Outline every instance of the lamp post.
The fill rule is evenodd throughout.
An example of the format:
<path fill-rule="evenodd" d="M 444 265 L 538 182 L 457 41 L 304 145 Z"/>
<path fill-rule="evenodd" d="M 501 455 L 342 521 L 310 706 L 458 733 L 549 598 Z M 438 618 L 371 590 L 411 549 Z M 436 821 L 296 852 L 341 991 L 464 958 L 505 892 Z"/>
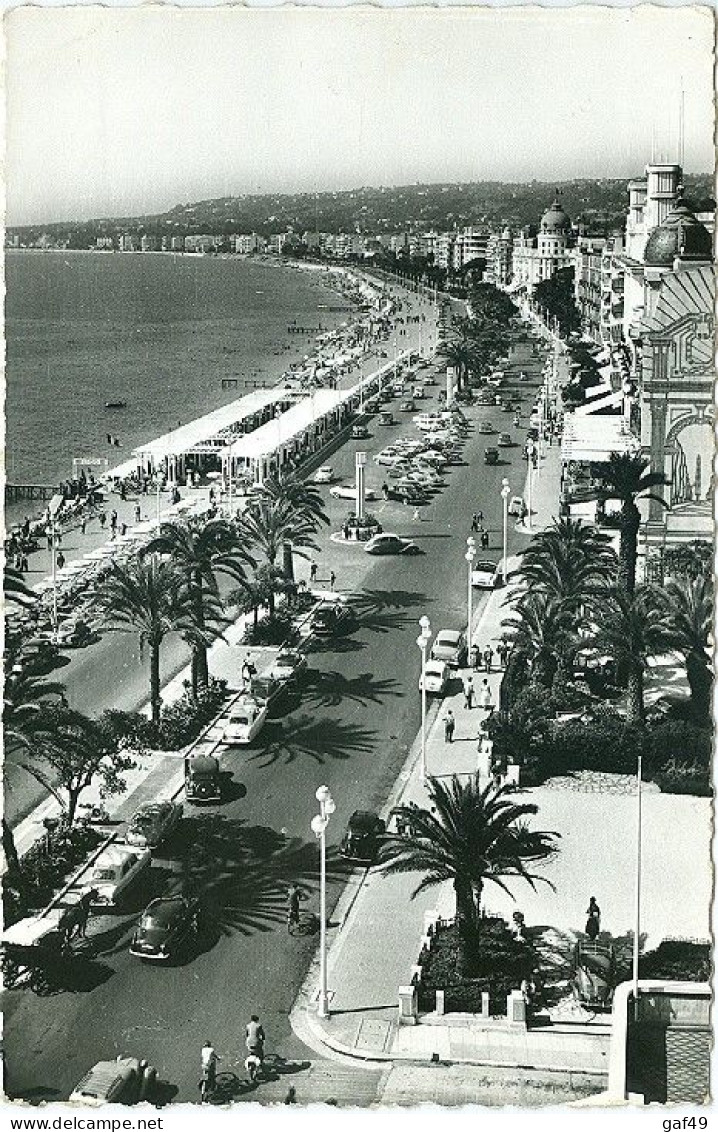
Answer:
<path fill-rule="evenodd" d="M 323 785 L 318 788 L 315 795 L 320 807 L 320 812 L 311 820 L 311 828 L 320 843 L 320 983 L 317 995 L 317 1013 L 319 1017 L 325 1018 L 329 1016 L 329 999 L 327 987 L 326 921 L 326 830 L 330 819 L 336 808 L 328 787 Z"/>
<path fill-rule="evenodd" d="M 510 493 L 510 487 L 508 479 L 504 478 L 502 481 L 501 495 L 503 507 L 503 548 L 502 571 L 503 581 L 504 587 L 507 583 L 507 552 L 508 530 L 508 501 Z"/>
<path fill-rule="evenodd" d="M 431 637 L 430 622 L 428 616 L 421 616 L 419 623 L 421 631 L 416 643 L 421 651 L 421 771 L 422 783 L 426 782 L 427 775 L 426 770 L 426 689 L 425 684 L 427 647 Z"/>
<path fill-rule="evenodd" d="M 52 641 L 57 644 L 58 630 L 59 626 L 58 621 L 57 565 L 56 558 L 56 523 L 59 512 L 63 505 L 64 500 L 62 495 L 54 494 L 48 505 L 48 511 L 50 523 L 51 555 L 52 599 Z"/>
<path fill-rule="evenodd" d="M 528 466 L 527 489 L 527 502 L 528 510 L 526 526 L 530 530 L 532 526 L 532 511 L 533 479 L 533 463 L 534 445 L 532 440 L 528 441 Z"/>
<path fill-rule="evenodd" d="M 636 862 L 635 885 L 635 916 L 633 950 L 633 984 L 634 1010 L 637 1010 L 638 996 L 639 963 L 640 945 L 641 876 L 642 834 L 642 795 L 641 791 L 642 781 L 642 756 L 638 754 L 637 761 L 636 823 Z"/>
<path fill-rule="evenodd" d="M 467 608 L 467 640 L 468 648 L 471 648 L 472 621 L 473 611 L 473 591 L 472 582 L 473 564 L 476 557 L 477 551 L 475 539 L 470 535 L 467 539 L 467 550 L 465 554 L 465 559 L 467 563 L 468 569 Z"/>

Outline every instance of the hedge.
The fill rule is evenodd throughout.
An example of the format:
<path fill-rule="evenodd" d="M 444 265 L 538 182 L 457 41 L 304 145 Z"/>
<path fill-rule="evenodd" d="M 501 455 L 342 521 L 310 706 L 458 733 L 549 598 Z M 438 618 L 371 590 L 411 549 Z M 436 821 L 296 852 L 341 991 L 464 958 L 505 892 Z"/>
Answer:
<path fill-rule="evenodd" d="M 481 1012 L 482 992 L 489 992 L 489 1011 L 493 1016 L 506 1015 L 506 998 L 511 991 L 519 988 L 522 980 L 533 970 L 533 955 L 527 944 L 516 941 L 503 920 L 497 917 L 485 917 L 480 920 L 479 946 L 476 958 L 476 976 L 468 977 L 459 974 L 459 942 L 455 925 L 438 929 L 434 937 L 431 950 L 422 961 L 422 978 L 419 990 L 419 1003 L 422 1010 L 435 1010 L 435 990 L 445 990 L 445 1011 L 477 1013 Z"/>

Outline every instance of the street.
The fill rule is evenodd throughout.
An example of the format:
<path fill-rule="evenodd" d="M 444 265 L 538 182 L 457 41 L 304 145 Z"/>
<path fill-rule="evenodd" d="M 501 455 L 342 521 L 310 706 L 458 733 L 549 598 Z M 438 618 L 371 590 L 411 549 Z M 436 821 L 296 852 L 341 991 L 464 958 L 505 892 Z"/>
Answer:
<path fill-rule="evenodd" d="M 358 544 L 339 545 L 322 529 L 317 586 L 326 585 L 331 569 L 337 574 L 336 590 L 350 594 L 357 614 L 356 629 L 343 638 L 314 644 L 302 692 L 248 749 L 228 750 L 222 763 L 231 776 L 227 803 L 204 812 L 186 805 L 184 822 L 168 847 L 156 853 L 148 880 L 133 889 L 121 914 L 91 920 L 89 930 L 94 960 L 76 989 L 40 998 L 27 988 L 5 993 L 6 1090 L 10 1096 L 36 1100 L 66 1097 L 88 1067 L 102 1057 L 130 1054 L 150 1060 L 176 1101 L 196 1100 L 200 1046 L 209 1037 L 223 1058 L 222 1068 L 243 1075 L 243 1029 L 251 1013 L 259 1013 L 268 1034 L 268 1051 L 301 1063 L 315 1058 L 291 1033 L 287 1017 L 316 945 L 316 937 L 289 937 L 285 923 L 287 886 L 295 879 L 310 895 L 306 906 L 316 910 L 317 847 L 308 827 L 315 810 L 315 789 L 324 782 L 338 805 L 329 828 L 329 908 L 334 906 L 347 872 L 335 853 L 349 816 L 355 808 L 378 809 L 385 800 L 417 732 L 420 714 L 417 637 L 419 617 L 429 615 L 433 629 L 464 627 L 466 616 L 465 542 L 473 511 L 482 508 L 491 537 L 490 557 L 501 556 L 501 479 L 507 475 L 516 494 L 521 494 L 526 469 L 518 446 L 507 450 L 499 466 L 483 466 L 484 437 L 474 429 L 469 436 L 462 465 L 450 469 L 447 489 L 414 521 L 412 509 L 391 501 L 370 505 L 385 529 L 414 539 L 424 552 L 421 556 L 371 559 Z M 140 962 L 128 953 L 128 941 L 137 915 L 152 897 L 182 884 L 202 896 L 204 912 L 200 937 L 185 959 L 163 968 Z M 73 659 L 72 675 L 89 699 L 92 686 L 128 706 L 145 681 L 130 639 L 112 634 L 97 647 Z M 329 458 L 338 478 L 352 480 L 355 449 L 372 453 L 400 433 L 414 432 L 410 414 L 396 414 L 401 424 L 388 429 L 371 424 L 371 441 L 350 442 Z M 330 530 L 337 531 L 349 505 L 327 495 Z M 473 406 L 467 414 L 473 423 L 487 417 L 505 428 L 498 409 Z M 367 487 L 380 488 L 383 470 L 368 460 Z M 180 663 L 174 644 L 164 660 L 168 668 Z M 529 368 L 527 348 L 523 347 L 515 368 Z M 510 549 L 522 545 L 509 523 Z M 308 564 L 298 564 L 298 577 L 308 575 Z M 541 362 L 532 358 L 534 381 Z"/>

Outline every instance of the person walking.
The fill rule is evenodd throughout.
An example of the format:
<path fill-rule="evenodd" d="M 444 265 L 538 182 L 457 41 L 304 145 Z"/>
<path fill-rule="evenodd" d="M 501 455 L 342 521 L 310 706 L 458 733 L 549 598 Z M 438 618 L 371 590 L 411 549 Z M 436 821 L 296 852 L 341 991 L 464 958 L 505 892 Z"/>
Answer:
<path fill-rule="evenodd" d="M 476 515 L 477 523 L 478 526 L 482 526 L 484 519 L 484 514 L 482 510 L 479 510 Z"/>
<path fill-rule="evenodd" d="M 65 564 L 66 560 L 62 550 L 60 550 L 57 555 L 56 560 L 58 570 L 62 570 Z"/>
<path fill-rule="evenodd" d="M 486 649 L 484 650 L 483 657 L 485 668 L 486 674 L 491 673 L 492 669 L 493 651 L 490 645 L 487 645 Z"/>
<path fill-rule="evenodd" d="M 482 683 L 479 698 L 480 706 L 485 710 L 489 711 L 492 707 L 492 695 L 488 680 L 485 678 Z"/>
<path fill-rule="evenodd" d="M 445 742 L 449 744 L 453 742 L 453 738 L 455 727 L 455 718 L 452 709 L 449 707 L 444 722 L 444 726 Z"/>
<path fill-rule="evenodd" d="M 140 522 L 142 517 L 141 506 L 138 502 L 135 507 L 134 513 L 135 517 L 135 522 L 138 523 Z"/>
<path fill-rule="evenodd" d="M 478 533 L 479 529 L 478 517 L 475 512 L 472 517 L 471 528 L 472 532 Z"/>
<path fill-rule="evenodd" d="M 336 575 L 333 569 L 330 573 L 330 577 L 329 582 L 330 586 L 330 590 L 334 591 L 336 579 Z"/>
<path fill-rule="evenodd" d="M 100 526 L 103 531 L 106 526 L 107 520 L 107 516 L 105 512 L 101 511 L 99 518 Z"/>
<path fill-rule="evenodd" d="M 293 927 L 298 927 L 300 923 L 300 902 L 303 895 L 297 884 L 293 883 L 290 887 L 288 894 L 287 907 L 287 917 L 288 931 L 291 933 Z"/>
<path fill-rule="evenodd" d="M 481 660 L 482 655 L 480 646 L 477 644 L 472 645 L 472 666 L 474 671 L 477 672 L 480 670 Z"/>
<path fill-rule="evenodd" d="M 475 691 L 472 678 L 473 677 L 469 676 L 464 686 L 464 699 L 465 707 L 469 710 L 473 709 Z"/>
<path fill-rule="evenodd" d="M 316 562 L 312 561 L 310 567 L 310 583 L 314 583 L 316 580 L 318 567 Z"/>
<path fill-rule="evenodd" d="M 490 540 L 488 531 L 483 530 L 481 534 L 481 549 L 488 549 Z"/>

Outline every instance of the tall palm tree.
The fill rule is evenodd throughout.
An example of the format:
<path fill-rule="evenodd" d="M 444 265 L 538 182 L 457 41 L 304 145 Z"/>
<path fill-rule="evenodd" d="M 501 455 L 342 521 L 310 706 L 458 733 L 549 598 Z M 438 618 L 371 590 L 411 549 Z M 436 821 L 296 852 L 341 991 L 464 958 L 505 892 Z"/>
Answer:
<path fill-rule="evenodd" d="M 13 567 L 6 565 L 4 569 L 3 588 L 5 600 L 27 607 L 37 601 L 37 596 L 28 586 L 22 573 Z"/>
<path fill-rule="evenodd" d="M 253 500 L 242 514 L 239 521 L 241 534 L 250 548 L 259 552 L 268 568 L 274 568 L 286 542 L 291 543 L 294 553 L 304 554 L 305 548 L 318 549 L 313 537 L 315 530 L 313 523 L 285 501 L 259 497 Z M 270 617 L 274 612 L 274 589 L 269 593 L 269 607 Z"/>
<path fill-rule="evenodd" d="M 399 806 L 393 812 L 410 830 L 410 834 L 390 838 L 382 849 L 385 873 L 421 872 L 425 874 L 412 894 L 412 898 L 428 888 L 449 880 L 453 881 L 456 903 L 456 919 L 464 970 L 469 974 L 478 952 L 482 893 L 486 883 L 490 882 L 509 892 L 505 878 L 518 877 L 534 887 L 538 880 L 551 884 L 547 879 L 530 871 L 528 865 L 547 860 L 556 850 L 557 833 L 529 830 L 526 819 L 538 813 L 536 804 L 514 802 L 507 786 L 497 789 L 490 784 L 482 789 L 478 774 L 467 781 L 454 775 L 448 785 L 430 777 L 428 787 L 431 810 L 410 806 Z"/>
<path fill-rule="evenodd" d="M 528 592 L 540 591 L 562 603 L 572 611 L 586 601 L 587 596 L 604 587 L 607 581 L 616 576 L 616 558 L 608 537 L 591 525 L 570 517 L 553 521 L 550 527 L 536 535 L 521 555 L 521 562 L 513 576 L 519 578 Z"/>
<path fill-rule="evenodd" d="M 612 656 L 618 668 L 627 673 L 627 720 L 641 726 L 645 726 L 644 678 L 649 660 L 670 650 L 673 646 L 673 638 L 666 619 L 664 602 L 652 586 L 640 586 L 632 595 L 617 587 L 595 610 L 597 629 L 583 642 Z"/>
<path fill-rule="evenodd" d="M 673 639 L 674 646 L 684 655 L 693 708 L 698 717 L 705 720 L 710 714 L 710 701 L 713 676 L 708 651 L 713 625 L 714 603 L 714 590 L 712 580 L 703 574 L 693 578 L 685 575 L 669 581 L 661 592 L 664 598 L 668 629 Z"/>
<path fill-rule="evenodd" d="M 302 480 L 292 473 L 285 474 L 280 472 L 277 476 L 269 477 L 262 484 L 258 495 L 272 501 L 286 504 L 302 525 L 308 524 L 315 532 L 321 524 L 329 525 L 329 519 L 325 511 L 322 496 L 317 487 Z M 282 543 L 283 573 L 287 579 L 294 581 L 293 546 L 292 540 L 288 538 Z"/>
<path fill-rule="evenodd" d="M 242 543 L 236 526 L 223 519 L 185 522 L 176 521 L 162 524 L 158 535 L 149 542 L 143 553 L 169 555 L 171 560 L 186 577 L 191 600 L 192 622 L 196 631 L 192 648 L 192 691 L 195 696 L 199 687 L 206 687 L 209 680 L 206 633 L 209 614 L 216 622 L 220 612 L 218 574 L 223 574 L 231 578 L 239 588 L 246 583 L 246 568 L 254 563 Z"/>
<path fill-rule="evenodd" d="M 150 649 L 150 697 L 152 721 L 155 726 L 159 726 L 161 709 L 160 652 L 163 640 L 171 632 L 192 633 L 191 596 L 185 578 L 172 561 L 164 560 L 156 553 L 132 559 L 125 564 L 113 563 L 96 596 L 96 605 L 110 631 L 138 633 L 141 652 L 145 645 Z"/>
<path fill-rule="evenodd" d="M 448 365 L 456 369 L 458 377 L 458 387 L 462 388 L 468 375 L 468 371 L 472 361 L 471 349 L 466 344 L 456 341 L 448 341 L 441 344 L 437 351 L 445 360 Z"/>
<path fill-rule="evenodd" d="M 655 494 L 651 489 L 667 485 L 668 481 L 662 472 L 649 470 L 650 462 L 642 454 L 612 453 L 608 463 L 593 465 L 593 473 L 600 482 L 603 497 L 621 501 L 618 582 L 627 594 L 633 594 L 635 587 L 638 535 L 640 523 L 640 513 L 636 503 L 638 498 L 656 501 L 663 506 L 667 506 L 662 496 Z"/>

